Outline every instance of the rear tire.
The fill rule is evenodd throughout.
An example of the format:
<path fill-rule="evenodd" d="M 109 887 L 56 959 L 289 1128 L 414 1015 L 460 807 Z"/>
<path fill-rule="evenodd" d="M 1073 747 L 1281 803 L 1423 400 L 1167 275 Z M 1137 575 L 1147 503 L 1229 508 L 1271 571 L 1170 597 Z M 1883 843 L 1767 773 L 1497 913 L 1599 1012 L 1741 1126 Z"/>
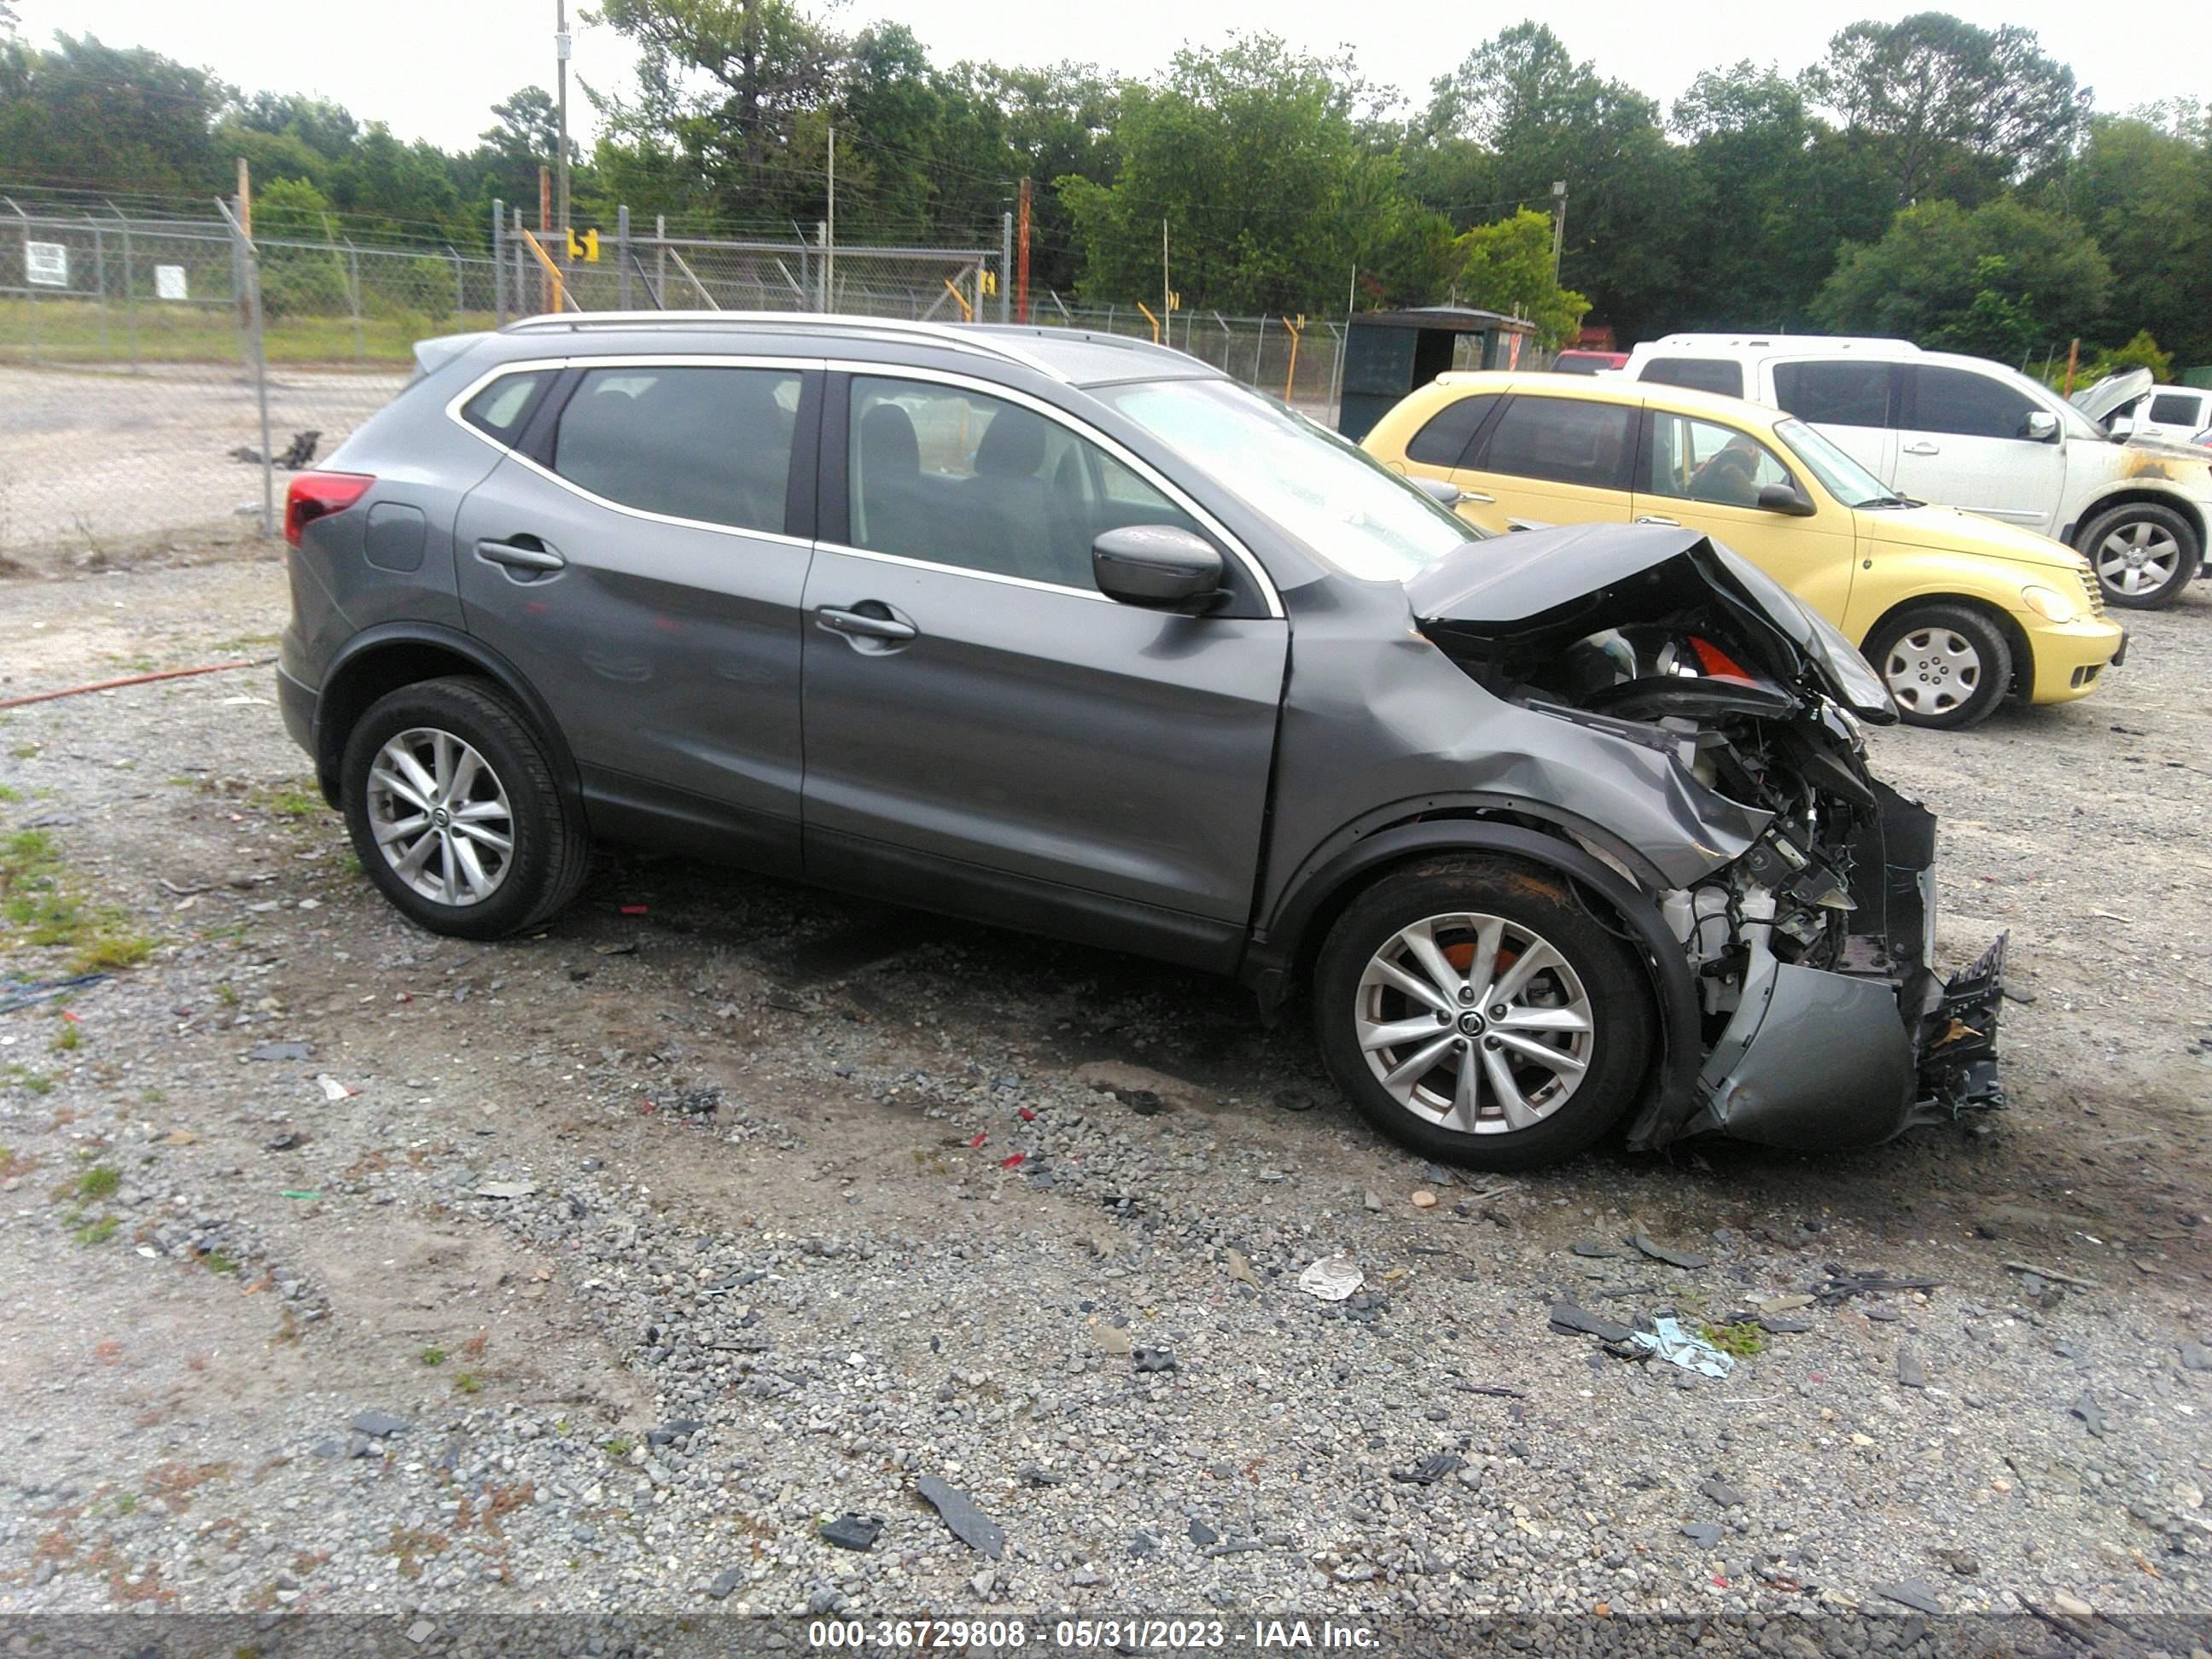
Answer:
<path fill-rule="evenodd" d="M 1888 688 L 1905 723 L 1935 729 L 1961 730 L 1979 724 L 1992 714 L 2008 690 L 2014 672 L 2011 648 L 2002 629 L 1979 611 L 1959 605 L 1915 605 L 1887 621 L 1867 642 L 1863 653 Z"/>
<path fill-rule="evenodd" d="M 2173 509 L 2147 501 L 2127 502 L 2091 520 L 2078 535 L 2076 546 L 2088 559 L 2108 605 L 2129 609 L 2161 609 L 2177 601 L 2197 572 L 2203 555 L 2201 538 L 2184 515 Z"/>
<path fill-rule="evenodd" d="M 1477 855 L 1427 859 L 1388 873 L 1352 900 L 1326 935 L 1314 975 L 1318 1047 L 1337 1085 L 1379 1131 L 1426 1157 L 1489 1170 L 1522 1170 L 1556 1162 L 1585 1149 L 1622 1118 L 1652 1064 L 1652 999 L 1635 954 L 1582 907 L 1562 875 L 1534 866 Z"/>
<path fill-rule="evenodd" d="M 340 764 L 340 799 L 356 855 L 373 882 L 410 919 L 435 933 L 492 940 L 537 925 L 566 905 L 583 884 L 589 849 L 586 830 L 563 799 L 543 745 L 519 710 L 488 681 L 456 676 L 406 685 L 372 704 L 349 733 Z"/>

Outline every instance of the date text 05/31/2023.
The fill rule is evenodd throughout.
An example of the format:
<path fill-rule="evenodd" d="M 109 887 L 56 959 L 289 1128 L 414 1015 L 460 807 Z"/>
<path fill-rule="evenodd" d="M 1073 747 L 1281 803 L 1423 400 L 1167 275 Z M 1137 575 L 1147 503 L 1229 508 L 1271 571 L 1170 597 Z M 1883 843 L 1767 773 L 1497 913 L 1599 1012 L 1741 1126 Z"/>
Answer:
<path fill-rule="evenodd" d="M 1233 1646 L 1265 1650 L 1367 1650 L 1378 1645 L 1377 1632 L 1361 1626 L 1297 1618 L 1257 1618 L 1233 1622 L 1218 1619 L 1165 1620 L 1154 1618 L 1058 1620 L 1048 1624 L 1017 1616 L 988 1619 L 817 1620 L 808 1626 L 809 1645 L 815 1650 L 896 1649 L 910 1652 L 934 1649 L 1019 1649 L 1031 1644 L 1055 1649 L 1123 1650 L 1150 1648 L 1204 1650 Z"/>

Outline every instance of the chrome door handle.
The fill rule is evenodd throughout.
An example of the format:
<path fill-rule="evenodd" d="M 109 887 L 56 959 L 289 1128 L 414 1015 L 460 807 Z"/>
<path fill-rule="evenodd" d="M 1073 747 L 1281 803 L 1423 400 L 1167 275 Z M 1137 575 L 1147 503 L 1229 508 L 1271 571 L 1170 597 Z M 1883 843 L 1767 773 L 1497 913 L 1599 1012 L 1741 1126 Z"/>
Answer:
<path fill-rule="evenodd" d="M 1496 498 L 1491 495 L 1477 491 L 1462 489 L 1462 500 L 1488 504 L 1494 503 Z"/>
<path fill-rule="evenodd" d="M 1643 515 L 1635 520 L 1638 524 L 1651 525 L 1674 527 L 1680 527 L 1680 521 L 1674 518 L 1660 515 Z"/>
<path fill-rule="evenodd" d="M 565 559 L 551 548 L 526 542 L 488 539 L 477 542 L 475 550 L 478 558 L 512 568 L 536 573 L 550 573 L 565 568 Z"/>
<path fill-rule="evenodd" d="M 1940 447 L 1935 444 L 1923 441 L 1917 441 L 1902 446 L 1902 453 L 1919 456 L 1929 456 L 1940 454 Z"/>
<path fill-rule="evenodd" d="M 909 641 L 918 637 L 918 629 L 911 624 L 891 617 L 870 615 L 856 610 L 824 606 L 815 611 L 817 626 L 828 631 L 848 636 L 897 642 Z"/>

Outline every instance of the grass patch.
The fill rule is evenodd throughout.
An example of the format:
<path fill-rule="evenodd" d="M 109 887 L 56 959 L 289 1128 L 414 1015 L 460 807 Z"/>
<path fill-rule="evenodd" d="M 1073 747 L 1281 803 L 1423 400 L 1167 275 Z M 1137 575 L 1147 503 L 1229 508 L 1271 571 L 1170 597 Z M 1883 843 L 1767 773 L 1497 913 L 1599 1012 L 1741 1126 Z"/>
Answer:
<path fill-rule="evenodd" d="M 219 1249 L 210 1250 L 201 1259 L 210 1272 L 225 1274 L 236 1274 L 241 1270 L 241 1263 Z"/>
<path fill-rule="evenodd" d="M 94 1200 L 112 1195 L 120 1187 L 120 1173 L 112 1166 L 97 1164 L 82 1173 L 75 1185 L 75 1194 L 80 1200 Z"/>
<path fill-rule="evenodd" d="M 258 786 L 248 793 L 248 800 L 264 810 L 283 817 L 302 820 L 325 811 L 326 805 L 311 781 L 276 786 Z"/>
<path fill-rule="evenodd" d="M 453 1380 L 453 1387 L 457 1392 L 468 1395 L 473 1395 L 481 1391 L 483 1385 L 482 1380 L 475 1372 L 465 1370 L 456 1374 Z"/>
<path fill-rule="evenodd" d="M 1737 1358 L 1749 1358 L 1765 1352 L 1768 1343 L 1757 1324 L 1746 1322 L 1721 1326 L 1706 1323 L 1701 1326 L 1700 1334 L 1716 1348 Z"/>
<path fill-rule="evenodd" d="M 435 1367 L 444 1364 L 448 1354 L 444 1349 L 434 1346 L 423 1347 L 419 1355 L 420 1362 L 426 1366 Z"/>
<path fill-rule="evenodd" d="M 35 742 L 25 742 L 15 744 L 10 751 L 13 757 L 21 760 L 36 759 L 40 751 L 40 745 Z"/>
<path fill-rule="evenodd" d="M 80 1028 L 75 1022 L 64 1022 L 49 1045 L 51 1049 L 57 1052 L 70 1052 L 81 1048 L 82 1040 Z"/>
<path fill-rule="evenodd" d="M 635 1449 L 635 1441 L 625 1437 L 616 1437 L 603 1443 L 603 1449 L 609 1456 L 617 1460 L 626 1459 Z"/>
<path fill-rule="evenodd" d="M 132 930 L 131 916 L 119 908 L 89 903 L 70 878 L 57 841 L 45 831 L 23 829 L 0 839 L 0 917 L 16 935 L 15 945 L 69 948 L 70 971 L 80 973 L 118 969 L 137 965 L 151 954 L 156 941 Z"/>
<path fill-rule="evenodd" d="M 108 1242 L 118 1230 L 119 1223 L 116 1217 L 109 1215 L 85 1224 L 76 1231 L 75 1237 L 78 1245 L 94 1246 Z"/>
<path fill-rule="evenodd" d="M 45 1095 L 54 1087 L 54 1079 L 49 1075 L 17 1064 L 0 1065 L 0 1085 L 21 1087 L 35 1095 Z"/>
<path fill-rule="evenodd" d="M 0 804 L 15 803 L 23 799 L 21 792 L 9 786 L 0 784 Z"/>

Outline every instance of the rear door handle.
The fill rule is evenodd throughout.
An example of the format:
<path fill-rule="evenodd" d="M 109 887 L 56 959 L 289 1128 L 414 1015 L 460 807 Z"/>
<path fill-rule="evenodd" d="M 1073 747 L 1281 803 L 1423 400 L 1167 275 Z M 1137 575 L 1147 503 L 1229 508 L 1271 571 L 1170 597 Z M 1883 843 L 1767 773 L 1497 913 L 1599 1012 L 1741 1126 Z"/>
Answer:
<path fill-rule="evenodd" d="M 1496 498 L 1492 495 L 1473 490 L 1462 489 L 1462 496 L 1463 500 L 1481 503 L 1489 504 L 1494 503 Z"/>
<path fill-rule="evenodd" d="M 1660 515 L 1642 515 L 1635 520 L 1638 524 L 1680 527 L 1680 521 L 1674 518 Z"/>
<path fill-rule="evenodd" d="M 1902 453 L 1917 456 L 1932 456 L 1941 453 L 1939 446 L 1923 441 L 1902 445 Z"/>
<path fill-rule="evenodd" d="M 856 609 L 825 606 L 818 608 L 815 613 L 817 625 L 825 630 L 851 637 L 898 642 L 910 641 L 919 636 L 915 626 L 891 617 L 871 615 Z M 863 604 L 877 604 L 880 609 L 889 610 L 879 602 L 862 601 Z"/>
<path fill-rule="evenodd" d="M 480 559 L 518 570 L 540 574 L 558 571 L 565 567 L 565 558 L 552 549 L 532 538 L 513 540 L 478 540 L 474 550 Z"/>

